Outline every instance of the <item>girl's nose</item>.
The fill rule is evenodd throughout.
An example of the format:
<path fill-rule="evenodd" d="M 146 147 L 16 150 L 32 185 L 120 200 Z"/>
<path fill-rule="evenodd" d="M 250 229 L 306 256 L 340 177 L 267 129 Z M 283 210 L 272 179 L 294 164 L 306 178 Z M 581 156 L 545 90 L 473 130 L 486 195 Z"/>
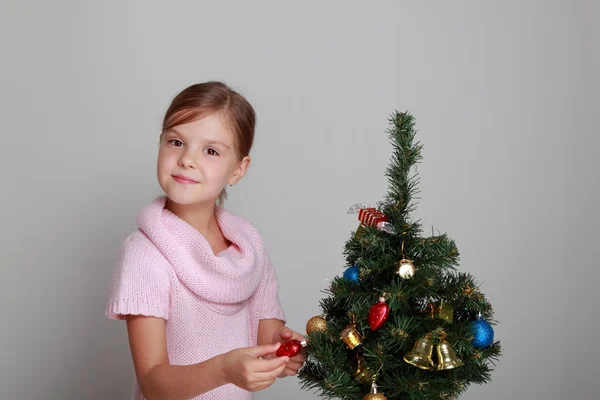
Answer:
<path fill-rule="evenodd" d="M 189 151 L 187 151 L 183 153 L 179 159 L 179 163 L 180 167 L 185 168 L 192 168 L 192 169 L 197 167 L 197 165 L 193 156 Z"/>

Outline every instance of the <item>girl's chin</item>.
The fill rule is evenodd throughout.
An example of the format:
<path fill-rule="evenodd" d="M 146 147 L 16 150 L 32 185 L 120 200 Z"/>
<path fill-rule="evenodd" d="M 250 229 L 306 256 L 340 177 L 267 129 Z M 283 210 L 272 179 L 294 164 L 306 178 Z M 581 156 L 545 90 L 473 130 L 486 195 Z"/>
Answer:
<path fill-rule="evenodd" d="M 195 195 L 187 193 L 181 193 L 177 191 L 164 191 L 169 200 L 170 201 L 179 205 L 185 206 L 196 205 L 203 205 L 201 204 L 210 205 L 216 203 L 218 197 Z"/>

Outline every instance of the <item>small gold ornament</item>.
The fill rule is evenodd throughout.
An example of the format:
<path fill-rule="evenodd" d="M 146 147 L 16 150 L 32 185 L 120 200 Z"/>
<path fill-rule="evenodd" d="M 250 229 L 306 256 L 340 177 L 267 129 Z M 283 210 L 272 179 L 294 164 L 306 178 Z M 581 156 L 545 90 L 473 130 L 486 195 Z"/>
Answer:
<path fill-rule="evenodd" d="M 410 279 L 414 276 L 415 272 L 415 267 L 412 261 L 407 259 L 403 259 L 399 262 L 398 267 L 397 274 L 403 279 Z"/>
<path fill-rule="evenodd" d="M 373 371 L 364 365 L 364 361 L 362 357 L 358 357 L 358 365 L 357 369 L 355 373 L 355 378 L 359 383 L 364 384 L 368 384 L 368 383 L 373 381 L 373 375 L 374 377 Z"/>
<path fill-rule="evenodd" d="M 449 323 L 452 323 L 453 319 L 454 311 L 452 307 L 446 302 L 443 300 L 441 300 L 440 305 L 440 307 L 438 312 L 437 317 Z"/>
<path fill-rule="evenodd" d="M 355 239 L 359 239 L 363 237 L 365 234 L 366 230 L 363 224 L 361 223 L 358 227 L 355 233 L 354 237 Z"/>
<path fill-rule="evenodd" d="M 387 399 L 383 394 L 378 392 L 378 388 L 375 382 L 373 382 L 372 385 L 370 393 L 364 396 L 362 400 L 387 400 Z"/>
<path fill-rule="evenodd" d="M 439 309 L 434 303 L 428 303 L 426 307 L 423 312 L 426 316 L 432 318 L 432 319 L 435 318 L 436 314 L 438 313 Z"/>
<path fill-rule="evenodd" d="M 307 321 L 306 328 L 306 332 L 308 333 L 319 332 L 327 332 L 327 322 L 325 319 L 320 316 L 315 316 L 311 318 Z"/>
<path fill-rule="evenodd" d="M 429 317 L 433 319 L 438 318 L 443 320 L 449 323 L 452 323 L 454 314 L 454 310 L 448 303 L 443 300 L 441 300 L 438 308 L 437 303 L 428 303 L 426 308 L 423 312 Z"/>
<path fill-rule="evenodd" d="M 449 342 L 444 340 L 439 344 L 437 345 L 437 349 L 438 363 L 436 367 L 437 370 L 447 370 L 451 369 L 456 368 L 463 365 L 463 363 L 456 355 L 454 351 Z"/>
<path fill-rule="evenodd" d="M 405 362 L 412 365 L 425 370 L 430 370 L 434 368 L 434 364 L 432 359 L 433 347 L 432 341 L 424 336 L 416 341 L 411 351 L 405 354 L 403 358 Z"/>
<path fill-rule="evenodd" d="M 362 343 L 362 338 L 360 334 L 356 328 L 356 324 L 350 324 L 341 332 L 340 337 L 347 345 L 351 350 L 358 346 Z"/>

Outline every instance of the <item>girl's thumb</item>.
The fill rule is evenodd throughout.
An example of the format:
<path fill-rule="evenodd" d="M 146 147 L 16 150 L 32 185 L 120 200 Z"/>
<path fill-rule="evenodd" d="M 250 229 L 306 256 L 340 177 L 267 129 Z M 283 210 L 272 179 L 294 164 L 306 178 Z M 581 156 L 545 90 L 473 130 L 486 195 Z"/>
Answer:
<path fill-rule="evenodd" d="M 279 334 L 281 338 L 286 339 L 291 339 L 293 336 L 293 331 L 289 328 L 286 326 L 284 326 L 280 328 Z"/>

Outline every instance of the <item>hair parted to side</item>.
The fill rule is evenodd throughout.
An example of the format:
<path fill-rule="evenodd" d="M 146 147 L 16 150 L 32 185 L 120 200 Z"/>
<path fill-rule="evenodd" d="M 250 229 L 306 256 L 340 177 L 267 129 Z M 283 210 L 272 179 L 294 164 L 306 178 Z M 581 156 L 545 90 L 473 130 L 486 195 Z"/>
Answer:
<path fill-rule="evenodd" d="M 240 161 L 249 154 L 253 143 L 255 130 L 256 116 L 254 109 L 245 98 L 222 82 L 212 81 L 189 86 L 178 94 L 172 101 L 165 114 L 162 129 L 163 133 L 174 127 L 197 120 L 215 113 L 221 114 L 225 122 L 234 134 L 234 144 L 236 152 Z M 222 204 L 227 197 L 225 188 L 218 197 L 218 205 Z"/>

